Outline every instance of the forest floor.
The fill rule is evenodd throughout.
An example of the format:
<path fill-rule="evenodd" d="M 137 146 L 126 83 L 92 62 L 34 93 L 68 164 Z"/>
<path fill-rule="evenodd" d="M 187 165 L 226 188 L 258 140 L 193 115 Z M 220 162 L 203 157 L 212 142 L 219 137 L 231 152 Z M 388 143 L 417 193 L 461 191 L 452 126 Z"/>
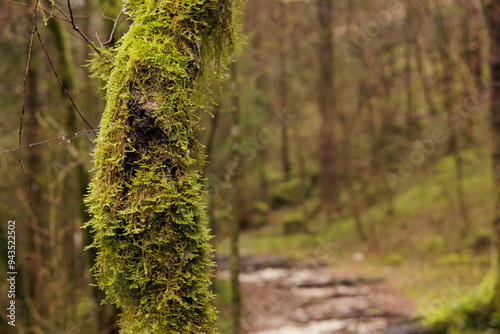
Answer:
<path fill-rule="evenodd" d="M 321 207 L 321 202 L 314 195 L 300 207 L 292 204 L 267 211 L 263 225 L 256 224 L 240 234 L 239 244 L 242 267 L 240 279 L 243 298 L 242 328 L 245 334 L 293 333 L 382 333 L 393 334 L 426 333 L 412 327 L 412 317 L 424 318 L 449 309 L 480 284 L 490 268 L 492 243 L 491 216 L 494 206 L 490 171 L 486 166 L 488 154 L 470 150 L 464 153 L 464 183 L 466 187 L 468 213 L 473 219 L 467 233 L 462 233 L 464 224 L 456 196 L 449 191 L 456 186 L 455 159 L 452 155 L 442 159 L 432 168 L 415 174 L 395 193 L 392 202 L 380 201 L 363 211 L 362 224 L 370 236 L 368 241 L 361 241 L 355 220 L 347 211 L 332 218 L 323 212 L 306 218 L 306 232 L 288 233 L 285 229 L 286 218 L 302 213 L 305 206 L 310 213 Z M 223 234 L 217 239 L 218 269 L 217 309 L 220 310 L 219 325 L 222 334 L 234 333 L 231 324 L 231 290 L 227 270 L 231 239 Z"/>
<path fill-rule="evenodd" d="M 340 272 L 322 264 L 299 263 L 280 256 L 247 256 L 242 258 L 240 280 L 243 297 L 243 315 L 242 332 L 249 334 L 278 334 L 381 333 L 393 334 L 428 333 L 409 322 L 414 310 L 412 302 L 392 288 L 380 277 L 364 277 L 354 274 Z M 218 262 L 220 272 L 218 276 L 222 279 L 229 279 L 228 258 L 223 256 Z"/>

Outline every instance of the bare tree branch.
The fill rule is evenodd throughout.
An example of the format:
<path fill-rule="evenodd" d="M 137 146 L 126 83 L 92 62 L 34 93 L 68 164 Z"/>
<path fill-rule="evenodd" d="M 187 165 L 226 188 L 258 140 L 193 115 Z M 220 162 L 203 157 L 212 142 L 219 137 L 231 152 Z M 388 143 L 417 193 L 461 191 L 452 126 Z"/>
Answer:
<path fill-rule="evenodd" d="M 32 49 L 34 37 L 38 29 L 37 24 L 37 10 L 38 0 L 35 0 L 33 11 L 33 29 L 31 35 L 29 48 L 28 53 L 28 58 L 27 63 L 23 85 L 22 84 L 23 90 L 23 101 L 21 114 L 20 127 L 18 135 L 19 139 L 18 140 L 18 158 L 16 168 L 20 166 L 24 176 L 26 183 L 26 176 L 25 176 L 21 161 L 22 132 L 23 122 L 25 110 L 26 100 L 26 89 L 28 77 L 31 61 Z"/>
<path fill-rule="evenodd" d="M 36 33 L 46 56 L 51 66 L 51 68 L 59 83 L 63 89 L 65 93 L 71 102 L 74 108 L 77 112 L 80 117 L 90 128 L 90 129 L 94 130 L 93 128 L 80 112 L 75 103 L 73 99 L 69 93 L 60 79 L 58 74 L 54 67 L 54 66 L 46 48 L 44 44 L 40 34 L 37 29 Z"/>
<path fill-rule="evenodd" d="M 100 44 L 101 48 L 105 45 L 106 45 L 112 42 L 116 29 L 117 26 L 119 22 L 119 19 L 123 13 L 123 10 L 121 10 L 115 19 L 109 18 L 102 15 L 106 18 L 114 21 L 114 24 L 108 40 L 105 42 L 101 42 L 101 41 L 97 33 L 97 31 L 95 35 L 98 40 Z"/>
<path fill-rule="evenodd" d="M 47 140 L 34 143 L 27 144 L 19 148 L 8 149 L 0 150 L 0 154 L 4 153 L 13 152 L 19 151 L 21 149 L 28 148 L 32 148 L 32 147 L 58 141 L 61 143 L 65 143 L 65 142 L 69 143 L 73 140 L 80 137 L 84 136 L 84 135 L 97 132 L 100 129 L 95 129 L 89 130 L 85 130 L 53 138 Z"/>
<path fill-rule="evenodd" d="M 92 42 L 76 25 L 74 19 L 73 12 L 71 7 L 70 0 L 67 0 L 67 3 L 70 15 L 70 21 L 72 25 L 74 30 L 78 32 L 93 49 L 99 54 L 102 52 L 92 43 Z M 64 13 L 63 15 L 67 16 L 61 9 L 57 7 L 56 8 L 62 13 Z M 57 6 L 55 3 L 54 4 L 54 6 Z"/>
<path fill-rule="evenodd" d="M 44 12 L 50 15 L 50 17 L 69 23 L 71 23 L 69 17 L 64 18 L 54 15 L 54 13 L 53 12 L 46 9 L 47 8 L 42 8 L 43 12 Z M 29 4 L 23 3 L 18 2 L 9 0 L 1 0 L 4 2 L 10 4 L 21 6 L 29 8 L 33 8 L 34 6 Z M 48 0 L 49 2 L 51 1 L 49 0 Z"/>

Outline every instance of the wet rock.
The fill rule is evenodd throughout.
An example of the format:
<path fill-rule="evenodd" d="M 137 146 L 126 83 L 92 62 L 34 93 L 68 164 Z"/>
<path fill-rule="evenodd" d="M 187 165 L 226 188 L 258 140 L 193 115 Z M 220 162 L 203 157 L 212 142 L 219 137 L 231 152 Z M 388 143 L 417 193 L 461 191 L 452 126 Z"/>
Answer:
<path fill-rule="evenodd" d="M 398 323 L 400 324 L 393 324 L 387 327 L 385 331 L 382 333 L 387 334 L 435 334 L 437 333 L 432 331 L 428 329 L 427 329 L 421 324 L 416 323 L 404 324 Z"/>

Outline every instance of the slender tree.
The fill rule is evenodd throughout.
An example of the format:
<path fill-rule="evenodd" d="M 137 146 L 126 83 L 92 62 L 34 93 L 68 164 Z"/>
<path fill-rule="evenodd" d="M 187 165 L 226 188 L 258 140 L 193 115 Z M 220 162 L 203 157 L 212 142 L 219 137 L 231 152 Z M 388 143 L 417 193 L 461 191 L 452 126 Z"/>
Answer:
<path fill-rule="evenodd" d="M 288 180 L 291 168 L 291 165 L 289 155 L 289 120 L 287 116 L 288 112 L 288 84 L 286 68 L 287 66 L 287 38 L 288 40 L 287 32 L 287 4 L 284 2 L 278 2 L 279 10 L 279 18 L 280 32 L 278 40 L 279 70 L 278 88 L 279 104 L 279 112 L 281 115 L 281 155 L 284 180 Z"/>
<path fill-rule="evenodd" d="M 440 45 L 440 51 L 443 73 L 442 77 L 443 97 L 443 109 L 447 111 L 449 117 L 452 118 L 452 111 L 455 106 L 456 94 L 457 89 L 456 86 L 455 74 L 456 72 L 451 53 L 451 48 L 448 47 L 448 43 L 443 42 L 451 40 L 454 33 L 453 27 L 446 28 L 445 19 L 442 8 L 438 6 L 437 30 L 440 35 L 440 40 L 444 43 Z M 453 154 L 455 158 L 455 182 L 457 201 L 458 206 L 463 223 L 460 227 L 461 233 L 464 236 L 470 231 L 471 223 L 467 209 L 466 196 L 464 187 L 463 166 L 463 161 L 461 147 L 461 133 L 460 128 L 451 122 L 449 125 L 450 134 L 449 139 L 450 150 Z"/>
<path fill-rule="evenodd" d="M 240 117 L 240 99 L 238 86 L 237 67 L 233 61 L 230 66 L 230 70 L 231 74 L 230 83 L 232 91 L 231 105 L 233 146 L 232 147 L 232 161 L 234 165 L 234 169 L 231 176 L 231 206 L 232 210 L 231 233 L 231 254 L 230 261 L 231 283 L 232 301 L 233 323 L 233 333 L 239 334 L 241 329 L 240 321 L 241 315 L 241 295 L 239 283 L 239 274 L 240 270 L 239 265 L 239 215 L 240 215 L 238 203 L 240 198 L 238 187 L 242 169 L 240 151 L 241 132 Z"/>
<path fill-rule="evenodd" d="M 29 152 L 27 163 L 29 167 L 29 172 L 27 176 L 28 182 L 31 186 L 28 190 L 30 206 L 33 214 L 28 224 L 30 229 L 28 236 L 30 260 L 32 264 L 27 270 L 27 282 L 28 282 L 26 294 L 31 302 L 27 303 L 30 314 L 28 325 L 35 327 L 40 326 L 38 316 L 41 311 L 44 315 L 46 310 L 43 304 L 43 288 L 43 272 L 42 270 L 44 261 L 43 254 L 43 236 L 42 232 L 46 228 L 44 218 L 42 189 L 39 176 L 42 168 L 42 159 L 40 150 L 33 150 Z M 41 135 L 41 130 L 37 121 L 37 115 L 40 111 L 39 108 L 42 102 L 39 96 L 40 84 L 40 75 L 39 64 L 37 64 L 39 58 L 35 57 L 36 53 L 34 51 L 30 73 L 30 78 L 27 88 L 27 98 L 26 102 L 27 120 L 25 135 L 26 142 L 36 142 L 40 141 Z"/>
<path fill-rule="evenodd" d="M 201 105 L 200 99 L 207 88 L 207 80 L 201 80 L 202 73 L 207 79 L 215 68 L 219 70 L 233 47 L 232 1 L 190 0 L 173 1 L 165 0 L 147 0 L 143 1 L 125 1 L 126 10 L 134 22 L 113 51 L 100 50 L 91 67 L 106 83 L 106 107 L 101 123 L 94 154 L 94 174 L 87 200 L 92 218 L 86 225 L 94 232 L 94 242 L 91 247 L 99 248 L 93 272 L 100 287 L 105 290 L 110 301 L 123 309 L 120 321 L 123 333 L 215 333 L 215 312 L 210 302 L 212 298 L 209 286 L 210 248 L 201 195 L 200 170 L 203 162 L 201 146 L 196 137 L 198 126 L 197 108 Z"/>
<path fill-rule="evenodd" d="M 334 62 L 334 50 L 332 29 L 333 13 L 333 2 L 329 0 L 318 0 L 318 7 L 319 39 L 319 58 L 320 74 L 318 91 L 319 97 L 319 107 L 321 115 L 320 146 L 320 176 L 321 194 L 328 212 L 334 212 L 338 196 L 337 191 L 337 172 L 335 133 L 334 124 L 335 119 L 334 114 L 335 103 L 336 103 L 333 66 Z"/>
<path fill-rule="evenodd" d="M 406 122 L 409 128 L 412 127 L 415 120 L 414 103 L 413 80 L 413 56 L 414 52 L 413 15 L 413 11 L 410 4 L 406 9 L 406 20 L 404 24 L 405 55 L 405 73 L 406 103 L 407 103 L 406 107 L 407 111 Z"/>
<path fill-rule="evenodd" d="M 488 9 L 487 8 L 490 39 L 490 49 L 491 93 L 491 126 L 493 134 L 493 147 L 492 152 L 493 170 L 494 186 L 496 197 L 496 201 L 494 217 L 494 229 L 496 233 L 497 241 L 497 247 L 496 252 L 497 264 L 500 263 L 500 87 L 498 84 L 500 81 L 500 0 L 492 0 Z M 496 294 L 498 301 L 498 306 L 500 306 L 500 277 L 497 277 Z"/>

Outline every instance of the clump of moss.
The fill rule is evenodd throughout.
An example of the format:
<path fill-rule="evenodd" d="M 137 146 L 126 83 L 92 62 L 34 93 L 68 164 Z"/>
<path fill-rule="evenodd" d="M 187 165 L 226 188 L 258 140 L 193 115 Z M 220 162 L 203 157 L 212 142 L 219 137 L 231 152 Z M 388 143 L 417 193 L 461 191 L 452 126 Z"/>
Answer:
<path fill-rule="evenodd" d="M 234 41 L 233 8 L 235 4 L 233 0 L 130 0 L 124 2 L 128 13 L 134 22 L 115 48 L 96 55 L 91 65 L 94 75 L 104 80 L 106 93 L 106 108 L 102 118 L 94 153 L 94 174 L 86 200 L 92 219 L 85 225 L 94 233 L 94 243 L 88 247 L 97 247 L 97 258 L 93 270 L 98 285 L 107 292 L 107 299 L 123 309 L 120 322 L 123 333 L 215 333 L 215 311 L 210 302 L 212 298 L 208 285 L 210 281 L 209 238 L 202 201 L 202 192 L 199 181 L 203 158 L 200 145 L 196 138 L 199 120 L 196 112 L 202 105 L 207 92 L 207 80 L 223 69 L 232 50 Z"/>
<path fill-rule="evenodd" d="M 426 315 L 426 321 L 430 328 L 439 333 L 497 333 L 500 328 L 500 287 L 498 267 L 495 261 L 489 272 L 478 286 L 468 294 L 460 298 L 454 302 L 438 309 L 433 310 Z"/>
<path fill-rule="evenodd" d="M 391 252 L 384 257 L 384 261 L 387 265 L 396 266 L 400 266 L 405 263 L 405 258 L 402 254 L 395 252 Z"/>
<path fill-rule="evenodd" d="M 307 221 L 306 217 L 302 214 L 298 213 L 293 213 L 289 214 L 284 217 L 282 225 L 283 229 L 283 233 L 286 235 L 306 232 L 307 230 L 306 221 Z"/>

